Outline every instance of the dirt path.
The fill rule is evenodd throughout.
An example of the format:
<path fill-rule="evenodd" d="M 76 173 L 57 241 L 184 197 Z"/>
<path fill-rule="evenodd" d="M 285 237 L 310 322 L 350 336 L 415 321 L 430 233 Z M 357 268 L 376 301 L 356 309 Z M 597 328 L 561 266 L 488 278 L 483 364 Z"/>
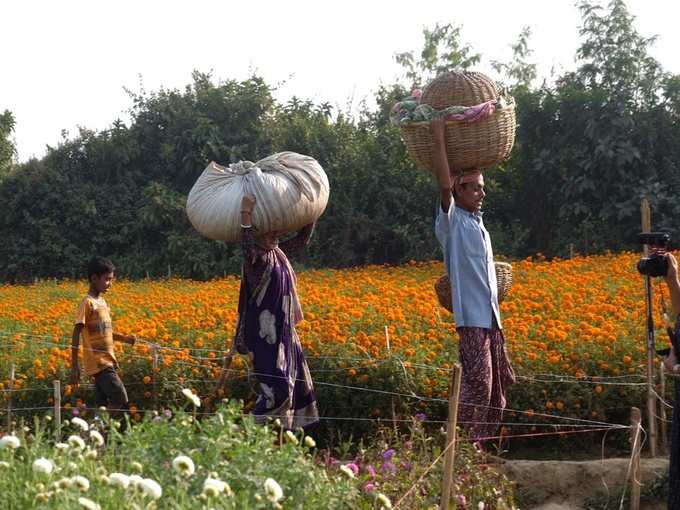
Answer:
<path fill-rule="evenodd" d="M 608 508 L 618 509 L 619 505 L 618 497 L 627 477 L 629 459 L 625 458 L 585 461 L 555 461 L 509 460 L 499 468 L 511 480 L 517 482 L 517 490 L 528 504 L 521 510 L 575 510 L 584 508 L 584 502 L 588 499 L 610 496 Z M 668 459 L 664 458 L 641 459 L 642 481 L 643 485 L 663 475 L 668 469 Z M 660 501 L 658 505 L 654 504 L 641 507 L 649 510 L 666 508 Z"/>

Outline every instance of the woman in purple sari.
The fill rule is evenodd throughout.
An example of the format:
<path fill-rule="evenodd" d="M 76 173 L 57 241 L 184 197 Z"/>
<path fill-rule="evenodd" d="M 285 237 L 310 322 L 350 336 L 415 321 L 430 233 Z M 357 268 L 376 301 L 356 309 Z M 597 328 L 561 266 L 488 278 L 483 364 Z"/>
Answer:
<path fill-rule="evenodd" d="M 256 198 L 246 195 L 241 202 L 241 214 L 243 265 L 236 330 L 232 351 L 252 354 L 255 374 L 260 387 L 260 393 L 252 413 L 256 421 L 261 423 L 270 418 L 280 418 L 283 428 L 292 429 L 302 427 L 306 429 L 318 423 L 318 413 L 312 379 L 294 326 L 303 318 L 296 290 L 296 276 L 283 250 L 290 252 L 308 245 L 314 228 L 314 223 L 305 227 L 294 237 L 278 245 L 278 231 L 257 236 L 253 231 L 251 220 Z"/>

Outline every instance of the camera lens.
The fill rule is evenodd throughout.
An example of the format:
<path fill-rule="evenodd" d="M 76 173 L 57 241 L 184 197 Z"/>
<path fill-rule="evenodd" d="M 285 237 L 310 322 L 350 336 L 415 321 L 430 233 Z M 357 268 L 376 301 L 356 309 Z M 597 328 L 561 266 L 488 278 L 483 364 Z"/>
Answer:
<path fill-rule="evenodd" d="M 653 256 L 641 258 L 637 264 L 637 268 L 640 273 L 652 277 L 666 276 L 668 269 L 668 262 L 665 256 L 661 255 L 653 255 Z"/>

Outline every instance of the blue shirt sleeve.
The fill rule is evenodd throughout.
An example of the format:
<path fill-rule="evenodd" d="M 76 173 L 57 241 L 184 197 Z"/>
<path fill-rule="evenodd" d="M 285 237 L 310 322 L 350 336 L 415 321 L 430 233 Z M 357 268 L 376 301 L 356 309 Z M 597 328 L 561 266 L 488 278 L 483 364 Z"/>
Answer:
<path fill-rule="evenodd" d="M 447 213 L 442 210 L 441 204 L 438 205 L 438 212 L 435 224 L 435 235 L 445 251 L 450 235 L 450 228 L 452 221 L 455 208 L 454 204 L 452 202 Z"/>

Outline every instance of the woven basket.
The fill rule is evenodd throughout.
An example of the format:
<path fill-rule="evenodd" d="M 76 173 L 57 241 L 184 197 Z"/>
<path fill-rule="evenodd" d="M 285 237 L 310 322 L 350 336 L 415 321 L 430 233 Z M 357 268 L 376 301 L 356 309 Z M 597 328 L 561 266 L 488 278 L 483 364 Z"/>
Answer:
<path fill-rule="evenodd" d="M 499 303 L 503 301 L 508 294 L 512 285 L 512 264 L 501 262 L 494 262 L 496 274 L 498 293 L 498 299 Z M 434 286 L 440 305 L 450 312 L 453 312 L 452 301 L 452 291 L 449 277 L 445 274 L 438 279 Z"/>
<path fill-rule="evenodd" d="M 446 144 L 449 166 L 453 173 L 459 173 L 472 169 L 483 169 L 505 160 L 509 155 L 514 143 L 516 123 L 514 99 L 507 98 L 507 104 L 489 117 L 479 122 L 448 121 L 446 128 Z M 473 106 L 491 100 L 499 98 L 500 94 L 493 81 L 481 73 L 471 72 L 449 72 L 440 75 L 427 85 L 421 97 L 421 103 L 430 105 L 438 110 L 451 106 Z M 432 156 L 433 140 L 428 122 L 406 123 L 401 126 L 402 136 L 409 153 L 419 168 L 429 171 L 433 170 Z"/>

